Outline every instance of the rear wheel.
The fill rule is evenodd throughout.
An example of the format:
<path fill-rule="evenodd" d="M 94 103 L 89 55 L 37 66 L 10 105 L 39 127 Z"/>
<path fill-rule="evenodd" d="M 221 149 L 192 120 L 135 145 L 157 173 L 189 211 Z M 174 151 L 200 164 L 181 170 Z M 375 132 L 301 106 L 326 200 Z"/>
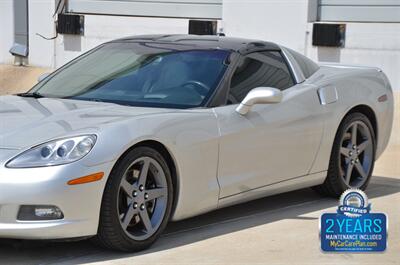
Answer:
<path fill-rule="evenodd" d="M 164 229 L 170 217 L 172 202 L 172 188 L 171 174 L 165 160 L 156 150 L 146 147 L 139 147 L 132 150 L 121 159 L 112 171 L 106 186 L 103 197 L 98 234 L 95 240 L 103 246 L 116 250 L 127 251 L 138 251 L 149 247 L 159 236 Z"/>
<path fill-rule="evenodd" d="M 372 126 L 368 118 L 364 115 L 360 113 L 352 113 L 345 117 L 338 130 L 332 149 L 329 167 L 327 177 L 323 184 L 313 188 L 322 194 L 337 197 L 341 195 L 346 189 L 355 188 L 365 190 L 369 183 L 373 171 L 375 159 L 375 134 Z"/>

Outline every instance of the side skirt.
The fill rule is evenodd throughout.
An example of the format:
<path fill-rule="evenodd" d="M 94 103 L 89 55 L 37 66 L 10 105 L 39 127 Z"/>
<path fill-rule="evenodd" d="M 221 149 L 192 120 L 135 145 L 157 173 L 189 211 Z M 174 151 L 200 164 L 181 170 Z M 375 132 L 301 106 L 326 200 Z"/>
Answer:
<path fill-rule="evenodd" d="M 323 183 L 326 177 L 327 171 L 321 171 L 323 172 L 314 173 L 309 175 L 303 176 L 298 177 L 272 184 L 244 192 L 232 195 L 225 197 L 219 199 L 218 208 L 226 207 L 237 204 L 242 203 L 260 198 L 274 195 L 300 189 L 314 186 L 319 185 Z"/>

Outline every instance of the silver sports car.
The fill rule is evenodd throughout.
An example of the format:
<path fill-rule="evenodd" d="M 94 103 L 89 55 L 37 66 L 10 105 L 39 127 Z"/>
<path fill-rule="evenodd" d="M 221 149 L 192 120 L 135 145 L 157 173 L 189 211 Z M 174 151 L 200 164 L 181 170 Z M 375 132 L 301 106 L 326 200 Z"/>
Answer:
<path fill-rule="evenodd" d="M 119 39 L 98 46 L 45 77 L 27 93 L 0 97 L 0 237 L 27 239 L 56 239 L 89 237 L 105 247 L 125 251 L 141 250 L 151 245 L 160 235 L 170 220 L 179 220 L 231 205 L 270 195 L 313 186 L 320 193 L 336 197 L 350 187 L 365 189 L 371 177 L 375 160 L 381 155 L 388 143 L 393 119 L 393 95 L 388 79 L 380 69 L 339 65 L 319 65 L 295 51 L 270 42 L 212 36 L 168 35 L 149 35 Z"/>

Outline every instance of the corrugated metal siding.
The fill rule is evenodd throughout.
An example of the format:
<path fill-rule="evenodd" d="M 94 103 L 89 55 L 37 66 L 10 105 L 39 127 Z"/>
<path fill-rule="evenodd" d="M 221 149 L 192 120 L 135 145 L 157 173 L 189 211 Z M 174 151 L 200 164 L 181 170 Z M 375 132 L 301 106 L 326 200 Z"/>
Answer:
<path fill-rule="evenodd" d="M 319 21 L 337 21 L 360 22 L 400 22 L 400 0 L 319 0 Z"/>
<path fill-rule="evenodd" d="M 100 14 L 105 15 L 143 16 L 146 17 L 165 17 L 188 18 L 197 18 L 220 19 L 222 18 L 222 0 L 69 0 L 68 7 L 68 11 L 74 13 Z"/>

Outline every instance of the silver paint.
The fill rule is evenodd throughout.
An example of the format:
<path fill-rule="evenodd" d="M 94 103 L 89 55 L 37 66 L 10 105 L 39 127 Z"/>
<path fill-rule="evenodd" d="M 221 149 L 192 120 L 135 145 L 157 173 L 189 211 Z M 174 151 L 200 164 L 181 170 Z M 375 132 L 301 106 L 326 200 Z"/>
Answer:
<path fill-rule="evenodd" d="M 175 163 L 177 179 L 177 201 L 173 214 L 173 220 L 180 220 L 226 206 L 265 196 L 320 184 L 324 181 L 334 138 L 339 125 L 345 115 L 354 107 L 362 105 L 372 108 L 377 120 L 377 159 L 388 145 L 393 119 L 393 94 L 387 78 L 379 69 L 331 65 L 321 67 L 313 76 L 284 91 L 282 102 L 275 104 L 257 104 L 244 116 L 235 111 L 239 104 L 210 108 L 181 110 L 153 108 L 127 107 L 108 103 L 46 98 L 38 99 L 9 96 L 0 97 L 0 237 L 41 239 L 50 238 L 65 238 L 94 235 L 97 231 L 102 194 L 111 169 L 124 152 L 136 144 L 148 140 L 155 141 L 165 146 Z M 97 134 L 98 140 L 93 149 L 86 157 L 72 164 L 42 168 L 12 169 L 5 167 L 6 162 L 26 149 L 49 140 L 82 134 Z M 16 220 L 19 204 L 48 204 L 58 206 L 64 213 L 65 219 L 57 221 L 22 222 Z M 105 176 L 101 181 L 75 186 L 67 186 L 69 180 L 97 172 L 104 172 Z M 321 104 L 318 90 L 325 87 L 336 87 L 337 100 L 332 100 L 332 94 L 327 97 L 330 104 Z M 378 98 L 384 94 L 388 95 L 388 101 L 378 103 Z"/>
<path fill-rule="evenodd" d="M 269 104 L 280 103 L 282 100 L 283 95 L 281 90 L 274 88 L 263 87 L 259 87 L 251 90 L 246 96 L 236 109 L 236 113 L 237 112 L 242 115 L 246 115 L 252 108 L 255 104 Z"/>

